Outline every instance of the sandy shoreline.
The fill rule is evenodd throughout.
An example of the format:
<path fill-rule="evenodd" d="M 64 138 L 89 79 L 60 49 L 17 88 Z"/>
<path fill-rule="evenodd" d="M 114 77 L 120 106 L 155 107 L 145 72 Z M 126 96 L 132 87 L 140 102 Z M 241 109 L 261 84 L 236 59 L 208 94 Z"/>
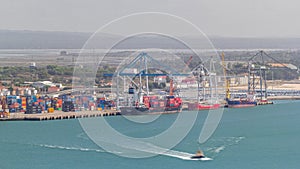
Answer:
<path fill-rule="evenodd" d="M 267 84 L 268 85 L 267 88 L 269 90 L 299 90 L 300 92 L 300 80 L 296 80 L 294 81 L 268 81 Z M 247 90 L 247 85 L 242 85 L 238 86 L 231 86 L 230 88 L 233 90 Z M 258 86 L 257 88 L 259 88 Z"/>

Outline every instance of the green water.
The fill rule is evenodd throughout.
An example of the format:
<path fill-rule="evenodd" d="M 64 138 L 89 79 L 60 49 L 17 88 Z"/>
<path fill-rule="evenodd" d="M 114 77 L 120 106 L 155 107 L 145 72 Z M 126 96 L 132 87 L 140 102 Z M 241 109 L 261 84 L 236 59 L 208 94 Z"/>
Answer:
<path fill-rule="evenodd" d="M 92 142 L 82 129 L 78 120 L 44 121 L 39 122 L 35 121 L 0 122 L 0 168 L 60 168 L 120 168 L 124 169 L 141 168 L 178 168 L 249 169 L 257 168 L 262 169 L 268 168 L 273 169 L 284 169 L 282 168 L 295 169 L 300 168 L 299 160 L 300 156 L 300 148 L 299 144 L 300 140 L 300 101 L 277 101 L 275 105 L 271 105 L 240 109 L 225 109 L 222 119 L 216 131 L 210 139 L 203 144 L 199 144 L 197 140 L 203 123 L 206 117 L 207 112 L 201 112 L 197 118 L 196 123 L 188 135 L 173 150 L 179 153 L 179 157 L 163 154 L 151 158 L 139 159 L 134 159 L 122 157 L 106 152 L 101 148 Z M 108 122 L 112 125 L 119 131 L 129 136 L 140 137 L 147 137 L 158 134 L 168 128 L 176 118 L 176 114 L 170 115 L 163 115 L 153 123 L 137 126 L 137 124 L 130 122 L 121 117 L 106 117 Z M 200 146 L 208 156 L 214 159 L 211 161 L 193 161 L 180 158 L 180 154 L 185 153 L 189 153 L 193 154 Z"/>

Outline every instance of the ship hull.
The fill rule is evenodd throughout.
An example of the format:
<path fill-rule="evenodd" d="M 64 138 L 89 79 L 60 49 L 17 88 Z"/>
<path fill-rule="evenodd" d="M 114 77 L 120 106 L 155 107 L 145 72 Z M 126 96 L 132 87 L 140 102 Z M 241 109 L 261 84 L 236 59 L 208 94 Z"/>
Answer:
<path fill-rule="evenodd" d="M 239 108 L 252 107 L 256 106 L 256 104 L 239 104 L 237 105 L 228 105 L 228 108 Z"/>
<path fill-rule="evenodd" d="M 257 105 L 257 102 L 253 101 L 229 101 L 231 100 L 227 101 L 227 107 L 230 108 L 242 108 L 249 107 L 253 107 Z"/>
<path fill-rule="evenodd" d="M 150 113 L 150 110 L 147 108 L 143 108 L 127 107 L 121 107 L 120 109 L 120 113 L 123 115 L 132 115 L 145 114 Z"/>
<path fill-rule="evenodd" d="M 188 106 L 188 110 L 192 111 L 199 110 L 207 110 L 216 109 L 220 108 L 220 104 L 209 104 L 205 103 L 207 104 L 195 103 L 189 103 Z"/>
<path fill-rule="evenodd" d="M 175 108 L 176 107 L 172 108 L 158 109 L 139 108 L 133 107 L 120 107 L 120 114 L 123 115 L 139 115 L 156 114 L 164 114 L 177 113 L 181 111 L 181 109 L 179 107 Z"/>
<path fill-rule="evenodd" d="M 199 104 L 198 106 L 198 110 L 205 110 L 216 109 L 220 108 L 220 104 L 216 104 L 208 105 Z"/>

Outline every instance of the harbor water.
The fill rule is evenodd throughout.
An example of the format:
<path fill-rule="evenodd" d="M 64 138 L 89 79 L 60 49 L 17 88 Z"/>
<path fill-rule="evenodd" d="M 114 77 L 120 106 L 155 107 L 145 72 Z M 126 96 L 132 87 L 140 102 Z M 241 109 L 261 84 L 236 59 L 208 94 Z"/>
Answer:
<path fill-rule="evenodd" d="M 299 160 L 300 154 L 300 125 L 299 121 L 300 117 L 300 101 L 291 101 L 275 101 L 275 105 L 256 106 L 256 107 L 236 109 L 225 109 L 220 123 L 216 131 L 208 141 L 202 144 L 198 142 L 199 134 L 208 112 L 204 111 L 199 112 L 195 124 L 189 133 L 177 146 L 172 149 L 172 153 L 163 153 L 154 157 L 138 159 L 121 157 L 115 154 L 122 154 L 123 151 L 111 153 L 105 151 L 93 142 L 82 129 L 78 119 L 46 121 L 6 121 L 0 123 L 0 169 L 20 168 L 37 169 L 46 168 L 107 168 L 111 169 L 154 168 L 173 168 L 238 169 L 280 169 L 284 168 L 293 169 L 300 168 Z M 172 125 L 178 114 L 167 114 L 161 116 L 156 120 L 151 123 L 142 125 L 131 122 L 121 116 L 103 117 L 117 130 L 129 136 L 139 138 L 152 136 L 162 132 Z M 196 161 L 183 158 L 187 154 L 194 154 L 199 148 L 203 150 L 205 154 L 214 160 L 208 161 Z M 139 144 L 133 149 L 140 149 Z"/>

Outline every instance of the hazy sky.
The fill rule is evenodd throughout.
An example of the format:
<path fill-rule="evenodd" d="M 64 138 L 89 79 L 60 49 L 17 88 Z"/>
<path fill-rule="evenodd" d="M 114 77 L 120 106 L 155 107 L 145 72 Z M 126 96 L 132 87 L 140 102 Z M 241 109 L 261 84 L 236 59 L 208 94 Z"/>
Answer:
<path fill-rule="evenodd" d="M 122 16 L 137 12 L 164 12 L 179 16 L 187 19 L 199 27 L 204 32 L 209 35 L 241 37 L 300 37 L 300 22 L 298 18 L 300 15 L 300 1 L 296 0 L 164 0 L 106 0 L 108 1 L 100 0 L 0 0 L 0 29 L 29 30 L 71 31 L 82 32 L 94 32 L 101 26 L 112 20 Z"/>

